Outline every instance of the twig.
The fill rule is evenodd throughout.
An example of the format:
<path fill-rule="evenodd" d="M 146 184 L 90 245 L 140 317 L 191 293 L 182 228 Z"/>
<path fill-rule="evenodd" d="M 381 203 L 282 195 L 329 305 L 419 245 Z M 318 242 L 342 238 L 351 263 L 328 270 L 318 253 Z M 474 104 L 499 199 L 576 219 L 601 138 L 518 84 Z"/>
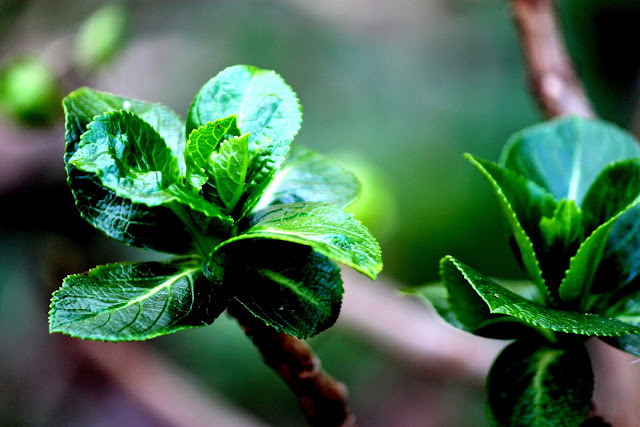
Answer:
<path fill-rule="evenodd" d="M 349 413 L 346 402 L 347 391 L 345 386 L 331 378 L 322 371 L 319 360 L 312 351 L 309 346 L 300 340 L 283 333 L 279 333 L 255 318 L 243 307 L 238 304 L 229 304 L 228 313 L 236 319 L 244 329 L 246 334 L 253 342 L 260 352 L 266 364 L 274 370 L 286 383 L 296 396 L 308 422 L 313 426 L 355 426 L 355 417 Z"/>
<path fill-rule="evenodd" d="M 405 364 L 413 368 L 422 375 L 469 383 L 482 384 L 493 361 L 506 344 L 503 340 L 490 340 L 460 331 L 448 325 L 420 301 L 400 294 L 396 289 L 402 286 L 382 276 L 374 282 L 348 268 L 343 268 L 341 273 L 344 281 L 345 292 L 339 322 L 347 328 L 371 341 Z M 473 348 L 473 356 L 469 355 L 468 348 Z"/>
<path fill-rule="evenodd" d="M 521 47 L 528 69 L 528 77 L 530 88 L 542 111 L 549 118 L 572 114 L 588 117 L 596 117 L 593 109 L 569 57 L 556 21 L 553 0 L 510 0 L 513 14 L 519 33 Z"/>

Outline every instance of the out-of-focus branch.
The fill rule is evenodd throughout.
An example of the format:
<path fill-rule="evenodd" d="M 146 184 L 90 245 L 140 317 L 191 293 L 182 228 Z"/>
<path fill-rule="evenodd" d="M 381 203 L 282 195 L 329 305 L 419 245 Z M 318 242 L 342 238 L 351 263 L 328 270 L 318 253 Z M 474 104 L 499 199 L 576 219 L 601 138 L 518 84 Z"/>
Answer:
<path fill-rule="evenodd" d="M 105 343 L 68 339 L 68 345 L 74 347 L 110 378 L 126 390 L 154 414 L 169 425 L 186 427 L 195 426 L 245 426 L 258 427 L 267 425 L 249 415 L 235 410 L 213 399 L 210 392 L 202 390 L 194 380 L 189 379 L 187 373 L 180 370 L 159 355 L 151 352 L 148 346 L 142 343 Z"/>
<path fill-rule="evenodd" d="M 404 296 L 396 290 L 399 286 L 381 276 L 375 283 L 365 277 L 345 267 L 341 272 L 345 283 L 345 291 L 339 323 L 364 336 L 368 337 L 391 355 L 418 370 L 423 375 L 431 375 L 452 380 L 482 384 L 492 362 L 505 345 L 504 341 L 481 338 L 455 329 L 449 326 L 418 300 Z"/>
<path fill-rule="evenodd" d="M 510 0 L 513 15 L 518 29 L 521 47 L 526 62 L 529 84 L 533 94 L 547 118 L 573 114 L 593 118 L 595 114 L 567 52 L 562 35 L 559 31 L 555 16 L 553 0 Z"/>
<path fill-rule="evenodd" d="M 52 178 L 64 180 L 64 170 L 62 158 L 64 150 L 64 129 L 60 126 L 48 129 L 29 129 L 19 128 L 8 123 L 0 120 L 0 196 L 15 190 L 29 186 L 36 182 Z"/>
<path fill-rule="evenodd" d="M 347 391 L 345 386 L 331 378 L 322 371 L 319 360 L 312 351 L 309 346 L 300 340 L 283 333 L 279 333 L 255 318 L 241 306 L 231 304 L 228 309 L 229 314 L 236 318 L 245 331 L 246 335 L 251 339 L 260 352 L 266 364 L 274 370 L 286 383 L 295 394 L 308 422 L 314 426 L 355 426 L 355 418 L 348 410 L 346 401 L 347 397 Z"/>

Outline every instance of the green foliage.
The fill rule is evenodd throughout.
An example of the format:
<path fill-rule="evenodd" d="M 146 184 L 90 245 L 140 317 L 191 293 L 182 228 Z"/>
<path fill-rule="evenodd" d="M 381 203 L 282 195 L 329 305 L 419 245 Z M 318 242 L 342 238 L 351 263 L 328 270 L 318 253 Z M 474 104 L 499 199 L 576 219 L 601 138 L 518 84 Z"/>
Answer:
<path fill-rule="evenodd" d="M 458 328 L 481 336 L 516 339 L 496 360 L 488 379 L 488 410 L 495 425 L 578 425 L 586 417 L 593 388 L 593 379 L 588 354 L 581 343 L 588 337 L 597 336 L 623 350 L 640 356 L 640 230 L 638 224 L 640 193 L 640 147 L 633 137 L 619 128 L 601 121 L 570 117 L 541 124 L 518 132 L 507 142 L 499 164 L 467 156 L 486 178 L 496 194 L 516 256 L 531 279 L 530 285 L 508 289 L 451 257 L 443 258 L 441 265 L 442 284 L 425 286 L 410 291 L 432 305 L 447 322 Z"/>
<path fill-rule="evenodd" d="M 77 337 L 109 341 L 132 340 L 142 340 L 188 328 L 211 324 L 226 307 L 226 299 L 221 289 L 205 279 L 199 259 L 191 258 L 176 258 L 167 262 L 120 263 L 96 267 L 87 273 L 69 276 L 64 281 L 62 287 L 53 294 L 50 331 L 61 332 Z"/>
<path fill-rule="evenodd" d="M 85 21 L 76 34 L 74 50 L 76 63 L 84 70 L 92 70 L 106 63 L 115 56 L 123 44 L 127 28 L 127 13 L 124 4 L 120 2 L 113 2 L 104 5 L 98 9 Z"/>
<path fill-rule="evenodd" d="M 492 367 L 487 380 L 488 410 L 491 419 L 495 425 L 536 427 L 557 426 L 578 426 L 585 418 L 590 407 L 594 381 L 589 357 L 585 348 L 581 343 L 568 342 L 563 346 L 552 346 L 534 339 L 530 341 L 518 340 L 506 348 L 499 356 Z"/>
<path fill-rule="evenodd" d="M 261 320 L 291 335 L 303 338 L 313 335 L 329 327 L 336 321 L 340 308 L 343 290 L 339 267 L 328 258 L 308 247 L 280 241 L 262 240 L 246 241 L 240 248 L 245 257 L 255 258 L 256 262 L 248 269 L 243 265 L 230 267 L 230 276 L 236 290 L 235 299 Z"/>
<path fill-rule="evenodd" d="M 354 174 L 346 171 L 336 162 L 318 153 L 300 146 L 293 146 L 282 166 L 275 175 L 273 183 L 260 199 L 257 208 L 261 208 L 273 204 L 281 204 L 301 202 L 322 202 L 332 204 L 342 208 L 347 207 L 359 197 L 361 184 Z"/>
<path fill-rule="evenodd" d="M 271 206 L 254 213 L 246 224 L 246 229 L 236 236 L 222 243 L 214 252 L 220 250 L 228 244 L 248 239 L 276 239 L 306 245 L 338 262 L 348 265 L 374 279 L 380 270 L 381 260 L 380 251 L 374 238 L 368 233 L 367 229 L 349 214 L 336 206 L 322 203 L 293 203 L 289 204 Z"/>
<path fill-rule="evenodd" d="M 507 143 L 501 158 L 501 165 L 536 183 L 553 195 L 558 200 L 564 199 L 573 200 L 580 206 L 588 189 L 605 167 L 613 162 L 640 156 L 640 147 L 632 135 L 611 124 L 596 120 L 587 120 L 577 117 L 570 117 L 557 120 L 528 128 L 512 136 Z"/>
<path fill-rule="evenodd" d="M 541 333 L 545 333 L 549 330 L 572 334 L 595 336 L 617 336 L 630 333 L 639 333 L 640 329 L 629 324 L 595 314 L 564 310 L 553 309 L 529 300 L 499 285 L 480 273 L 450 257 L 442 259 L 441 272 L 443 281 L 448 291 L 450 307 L 457 319 L 464 325 L 470 328 L 499 317 L 494 315 L 505 315 L 525 323 L 533 327 L 542 328 Z"/>
<path fill-rule="evenodd" d="M 209 324 L 232 302 L 241 304 L 255 316 L 277 330 L 306 339 L 331 326 L 338 317 L 343 291 L 338 267 L 333 261 L 347 264 L 374 279 L 382 267 L 379 245 L 367 229 L 341 209 L 356 198 L 361 187 L 355 177 L 322 155 L 300 147 L 287 162 L 285 156 L 301 122 L 301 110 L 295 94 L 276 73 L 247 66 L 231 66 L 205 84 L 193 102 L 186 127 L 179 116 L 164 106 L 125 98 L 85 88 L 78 89 L 62 100 L 66 118 L 65 157 L 69 185 L 81 215 L 92 225 L 114 239 L 133 246 L 176 254 L 192 254 L 162 263 L 114 264 L 97 268 L 83 275 L 69 276 L 51 300 L 50 330 L 84 338 L 113 341 L 141 340 L 187 328 Z"/>
<path fill-rule="evenodd" d="M 61 89 L 53 70 L 37 56 L 25 55 L 9 61 L 0 68 L 0 109 L 5 111 L 9 115 L 18 120 L 25 123 L 39 125 L 51 123 L 59 113 L 59 102 L 61 98 Z"/>

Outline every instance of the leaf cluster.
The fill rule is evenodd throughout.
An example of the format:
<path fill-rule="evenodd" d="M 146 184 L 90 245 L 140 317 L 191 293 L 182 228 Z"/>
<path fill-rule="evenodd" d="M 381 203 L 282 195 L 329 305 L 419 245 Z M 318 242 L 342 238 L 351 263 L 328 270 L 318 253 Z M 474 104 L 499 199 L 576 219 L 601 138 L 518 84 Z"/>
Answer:
<path fill-rule="evenodd" d="M 69 184 L 81 216 L 105 235 L 132 246 L 178 255 L 165 262 L 122 263 L 100 266 L 84 274 L 68 276 L 51 300 L 50 330 L 83 338 L 112 341 L 141 340 L 187 328 L 211 324 L 229 304 L 238 305 L 277 330 L 302 338 L 312 336 L 332 325 L 338 316 L 343 290 L 337 261 L 374 278 L 382 267 L 379 245 L 366 228 L 343 209 L 357 198 L 361 187 L 355 176 L 321 154 L 302 147 L 288 150 L 301 125 L 301 107 L 294 92 L 277 73 L 248 66 L 234 66 L 224 70 L 204 85 L 194 99 L 185 121 L 165 106 L 121 97 L 82 87 L 63 99 L 66 122 L 65 161 Z"/>
<path fill-rule="evenodd" d="M 497 359 L 488 377 L 488 406 L 491 419 L 498 425 L 579 425 L 588 413 L 593 386 L 593 375 L 589 358 L 583 344 L 588 337 L 597 336 L 616 347 L 640 356 L 640 146 L 629 133 L 602 121 L 571 117 L 547 122 L 524 130 L 512 136 L 505 146 L 499 164 L 466 155 L 467 159 L 480 171 L 494 190 L 507 226 L 507 235 L 517 259 L 530 278 L 530 282 L 498 283 L 451 257 L 441 260 L 441 283 L 410 290 L 430 303 L 447 322 L 458 328 L 480 336 L 515 340 Z"/>

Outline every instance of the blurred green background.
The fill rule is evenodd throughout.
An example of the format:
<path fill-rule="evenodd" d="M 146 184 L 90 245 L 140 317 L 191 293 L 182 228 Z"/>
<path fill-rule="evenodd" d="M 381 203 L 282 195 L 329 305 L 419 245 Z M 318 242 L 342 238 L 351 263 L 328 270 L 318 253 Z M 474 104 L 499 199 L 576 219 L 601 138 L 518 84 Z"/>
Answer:
<path fill-rule="evenodd" d="M 360 176 L 365 185 L 363 200 L 353 209 L 381 241 L 385 266 L 383 277 L 408 287 L 437 279 L 438 259 L 450 253 L 490 275 L 513 278 L 523 277 L 503 238 L 497 205 L 482 177 L 462 158 L 465 151 L 495 161 L 509 134 L 541 119 L 528 93 L 516 35 L 505 0 L 402 0 L 393 2 L 346 0 L 122 1 L 0 1 L 0 371 L 0 425 L 162 425 L 167 422 L 135 403 L 125 392 L 78 355 L 66 338 L 47 335 L 47 300 L 63 276 L 100 262 L 159 257 L 112 242 L 81 222 L 65 185 L 62 160 L 63 136 L 60 97 L 81 84 L 130 97 L 165 103 L 184 117 L 198 88 L 225 66 L 242 63 L 278 71 L 297 92 L 304 109 L 303 127 L 295 142 L 336 157 Z M 337 326 L 309 341 L 328 371 L 349 386 L 351 405 L 361 425 L 480 425 L 484 422 L 481 386 L 420 373 L 380 349 L 378 345 L 339 320 Z M 232 405 L 272 425 L 303 425 L 296 402 L 278 378 L 266 367 L 236 324 L 223 315 L 214 325 L 157 339 L 148 344 Z M 624 126 L 637 128 L 640 116 L 637 112 L 640 12 L 637 2 L 584 0 L 580 2 L 561 2 L 560 9 L 571 52 L 601 115 Z M 617 56 L 609 47 L 613 42 L 623 52 Z"/>

